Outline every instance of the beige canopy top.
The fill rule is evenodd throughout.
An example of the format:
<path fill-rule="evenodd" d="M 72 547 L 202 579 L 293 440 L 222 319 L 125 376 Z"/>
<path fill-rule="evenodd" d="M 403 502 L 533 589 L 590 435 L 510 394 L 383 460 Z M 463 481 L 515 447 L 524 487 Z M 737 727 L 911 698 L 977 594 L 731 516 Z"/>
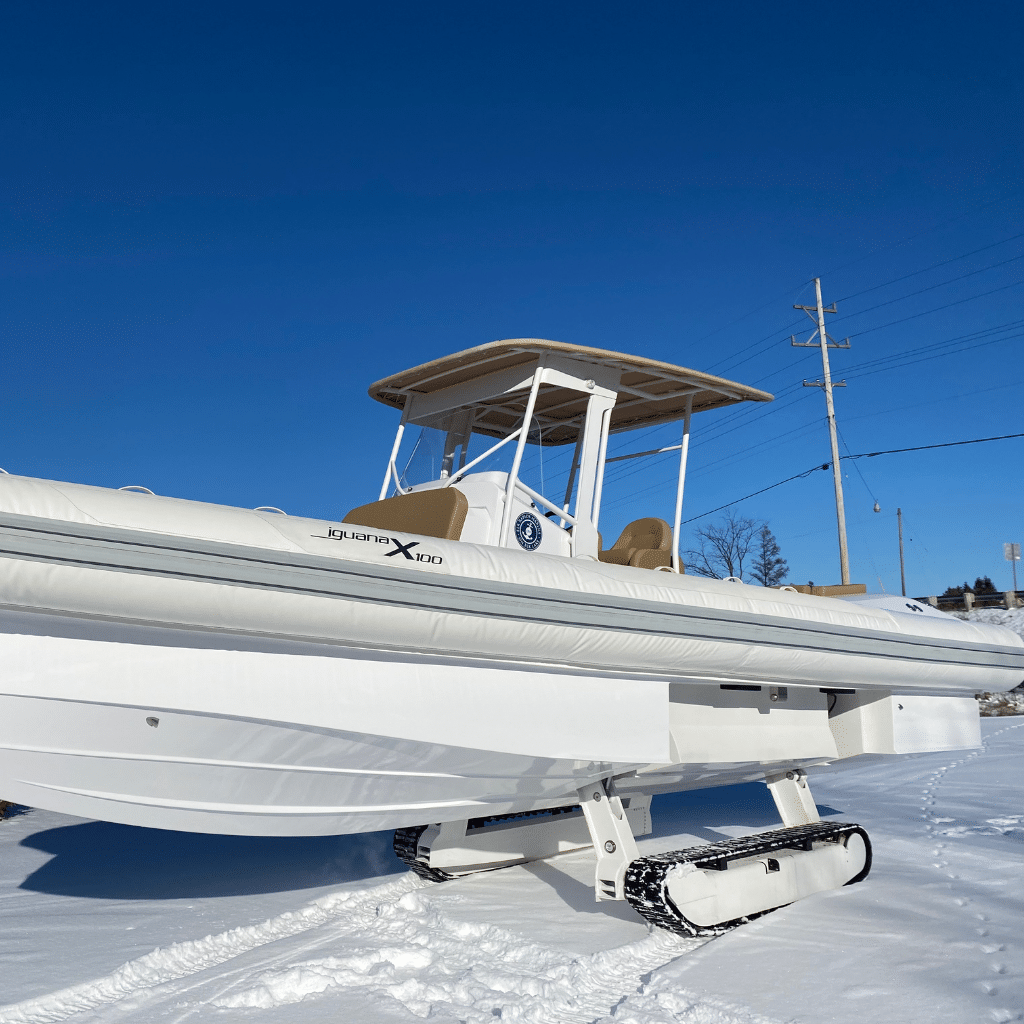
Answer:
<path fill-rule="evenodd" d="M 769 402 L 771 394 L 717 377 L 648 358 L 543 339 L 514 339 L 495 341 L 437 359 L 376 382 L 368 389 L 371 398 L 398 409 L 404 409 L 410 395 L 431 395 L 478 380 L 486 375 L 520 366 L 527 371 L 544 355 L 592 366 L 605 378 L 610 370 L 618 378 L 616 403 L 611 413 L 611 432 L 674 421 L 683 418 L 687 398 L 692 395 L 692 412 L 723 407 L 745 401 Z M 576 442 L 587 405 L 587 393 L 545 383 L 538 394 L 535 412 L 545 445 Z M 495 437 L 505 437 L 519 426 L 525 407 L 528 389 L 471 402 L 476 411 L 472 430 Z"/>

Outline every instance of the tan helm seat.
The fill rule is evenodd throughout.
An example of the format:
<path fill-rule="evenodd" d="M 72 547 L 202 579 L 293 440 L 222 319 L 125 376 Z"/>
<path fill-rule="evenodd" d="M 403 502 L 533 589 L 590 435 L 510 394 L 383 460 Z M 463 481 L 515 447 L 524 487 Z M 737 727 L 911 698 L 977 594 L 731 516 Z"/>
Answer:
<path fill-rule="evenodd" d="M 363 526 L 379 530 L 407 533 L 449 540 L 459 540 L 465 523 L 469 507 L 467 497 L 453 486 L 404 494 L 363 505 L 352 510 L 342 519 L 343 523 Z"/>
<path fill-rule="evenodd" d="M 598 551 L 599 560 L 607 563 L 654 569 L 671 565 L 671 552 L 672 532 L 669 524 L 660 518 L 651 517 L 636 520 L 628 524 L 610 549 Z"/>

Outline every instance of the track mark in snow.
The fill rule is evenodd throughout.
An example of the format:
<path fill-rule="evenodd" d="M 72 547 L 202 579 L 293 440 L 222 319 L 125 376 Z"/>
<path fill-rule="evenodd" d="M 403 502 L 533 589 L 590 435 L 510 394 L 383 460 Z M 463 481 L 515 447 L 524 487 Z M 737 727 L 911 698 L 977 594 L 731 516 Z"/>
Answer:
<path fill-rule="evenodd" d="M 934 834 L 955 838 L 971 835 L 1010 835 L 1019 834 L 1024 839 L 1024 815 L 1011 816 L 989 819 L 982 823 L 968 826 L 956 826 L 944 829 L 936 830 Z M 944 822 L 956 819 L 940 819 Z"/>
<path fill-rule="evenodd" d="M 1024 835 L 1024 815 L 1015 815 L 989 819 L 982 823 L 947 827 L 958 819 L 936 815 L 933 809 L 936 802 L 936 793 L 949 772 L 978 758 L 988 751 L 991 741 L 1006 732 L 1024 727 L 1024 723 L 1014 723 L 994 732 L 982 740 L 982 749 L 974 752 L 961 759 L 936 770 L 928 778 L 928 783 L 922 791 L 922 813 L 930 838 L 959 838 L 974 835 Z M 1004 1008 L 992 1008 L 990 1018 L 1000 1024 L 1024 1020 L 1024 1013 Z M 988 915 L 977 912 L 974 917 L 982 926 L 974 928 L 974 933 L 980 940 L 989 937 Z M 979 944 L 977 948 L 987 957 L 1006 952 L 1006 945 L 999 943 Z M 988 964 L 989 973 L 1001 977 L 1010 973 L 1007 964 L 993 959 Z M 999 987 L 988 980 L 982 979 L 975 983 L 988 996 L 994 998 L 999 995 Z M 941 857 L 947 847 L 946 843 L 936 841 L 932 853 L 933 857 Z M 968 898 L 955 896 L 954 901 L 959 908 L 967 908 L 972 901 Z M 948 860 L 938 860 L 933 863 L 934 868 L 941 870 L 949 867 Z M 945 872 L 948 878 L 955 879 L 955 875 Z"/>
<path fill-rule="evenodd" d="M 774 1021 L 732 1004 L 685 990 L 673 989 L 653 981 L 641 989 L 637 995 L 629 997 L 616 1007 L 613 1013 L 595 1024 L 777 1024 Z"/>
<path fill-rule="evenodd" d="M 368 889 L 335 893 L 318 899 L 295 911 L 290 911 L 256 925 L 244 926 L 200 939 L 172 944 L 130 961 L 104 977 L 21 1002 L 0 1008 L 0 1024 L 51 1024 L 81 1012 L 116 1002 L 145 990 L 180 979 L 225 962 L 258 947 L 344 919 L 355 927 L 379 913 L 382 907 L 398 901 L 413 890 L 430 885 L 410 873 L 398 880 Z"/>
<path fill-rule="evenodd" d="M 645 938 L 618 948 L 581 956 L 525 939 L 523 935 L 497 926 L 459 920 L 445 909 L 446 900 L 431 893 L 410 892 L 382 908 L 344 953 L 256 972 L 213 1000 L 213 1007 L 262 1009 L 300 1002 L 328 992 L 355 991 L 373 1001 L 389 1000 L 418 1017 L 453 1017 L 468 1024 L 493 1024 L 494 1019 L 525 1024 L 590 1024 L 620 1004 L 629 1005 L 647 973 L 704 944 L 702 940 L 685 939 L 662 931 L 651 931 Z M 695 1024 L 742 1024 L 741 1017 L 691 1016 L 677 1019 Z M 614 1016 L 617 1023 L 631 1018 Z"/>
<path fill-rule="evenodd" d="M 842 993 L 846 998 L 853 999 L 862 999 L 883 997 L 887 995 L 887 990 L 874 986 L 855 985 L 844 989 Z"/>

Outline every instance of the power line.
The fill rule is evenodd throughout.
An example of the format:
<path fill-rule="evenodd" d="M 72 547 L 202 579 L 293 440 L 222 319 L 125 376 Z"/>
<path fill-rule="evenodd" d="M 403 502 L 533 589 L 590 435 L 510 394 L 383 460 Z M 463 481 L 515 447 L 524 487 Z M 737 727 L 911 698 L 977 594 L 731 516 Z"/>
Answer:
<path fill-rule="evenodd" d="M 687 474 L 687 479 L 698 479 L 712 472 L 716 472 L 734 464 L 759 455 L 761 449 L 791 435 L 804 433 L 807 428 L 820 422 L 820 416 L 815 419 L 777 435 L 765 439 L 751 448 L 746 448 L 716 460 L 713 465 L 698 469 Z M 606 492 L 620 485 L 626 477 L 642 470 L 652 474 L 668 466 L 669 462 L 666 454 L 653 456 L 642 465 L 636 465 L 629 471 L 619 476 L 613 476 L 610 470 L 606 476 Z M 629 493 L 610 501 L 603 506 L 604 510 L 611 511 L 636 501 L 639 496 L 666 486 L 667 479 L 663 476 L 652 484 L 630 491 Z M 691 449 L 699 447 L 702 442 L 693 445 Z"/>
<path fill-rule="evenodd" d="M 966 273 L 936 284 L 839 317 L 835 321 L 854 317 L 887 306 L 1001 266 L 1024 259 L 1024 253 Z M 792 328 L 800 325 L 804 321 L 797 321 L 782 329 L 774 331 L 751 345 L 747 354 L 720 361 L 715 367 L 720 367 L 722 371 L 730 371 L 755 358 L 770 347 L 779 336 Z M 978 294 L 970 296 L 921 312 L 851 334 L 850 337 L 857 337 L 869 333 L 979 298 L 987 296 L 1022 283 L 1024 279 Z M 790 372 L 788 367 L 760 379 L 755 383 L 762 384 L 781 373 Z M 940 263 L 905 276 L 909 277 L 941 265 Z M 1020 237 L 1024 237 L 1023 233 L 993 245 L 1003 244 Z M 885 285 L 879 285 L 864 291 L 872 291 Z M 896 281 L 905 279 L 899 277 Z M 854 295 L 865 294 L 860 292 Z M 892 281 L 886 284 L 896 283 Z"/>
<path fill-rule="evenodd" d="M 859 466 L 854 462 L 854 468 L 867 492 L 876 506 L 879 504 L 876 496 L 870 487 Z M 850 451 L 848 444 L 840 431 L 840 438 L 844 447 L 849 455 Z"/>
<path fill-rule="evenodd" d="M 858 316 L 870 311 L 911 298 L 924 293 L 1004 265 L 1024 259 L 1024 253 L 1013 257 L 970 271 L 952 278 L 877 304 L 837 318 L 839 320 Z"/>
<path fill-rule="evenodd" d="M 952 350 L 925 355 L 877 367 L 873 369 L 865 369 L 860 372 L 851 372 L 849 375 L 852 380 L 875 374 L 903 368 L 920 362 L 952 355 L 956 355 L 990 345 L 1017 339 L 1024 336 L 1024 332 L 997 338 L 991 338 L 979 341 L 971 345 L 962 345 Z"/>
<path fill-rule="evenodd" d="M 787 290 L 784 294 L 772 299 L 753 310 L 733 320 L 694 340 L 691 344 L 697 344 L 709 338 L 731 326 L 741 322 L 751 316 L 770 306 L 774 305 L 780 299 L 792 294 L 791 290 Z M 727 361 L 729 357 L 725 357 L 727 358 L 709 367 L 709 371 Z M 804 282 L 797 291 L 796 296 L 798 297 L 807 286 Z"/>
<path fill-rule="evenodd" d="M 930 359 L 965 351 L 1002 341 L 1008 341 L 1022 335 L 1016 334 L 1001 338 L 985 337 L 989 335 L 1003 333 L 1021 325 L 1024 321 L 1013 321 L 1006 324 L 955 337 L 946 341 L 910 349 L 899 353 L 892 353 L 879 359 L 867 361 L 848 368 L 854 377 L 860 377 L 899 368 Z M 714 442 L 739 429 L 750 425 L 767 415 L 776 414 L 786 405 L 791 404 L 795 397 L 790 399 L 791 394 L 799 385 L 792 385 L 781 390 L 776 396 L 777 400 L 770 409 L 757 410 L 746 408 L 731 410 L 727 418 L 733 422 L 724 429 L 714 430 L 704 436 L 699 443 Z M 1024 282 L 1024 279 L 977 295 L 971 296 L 885 324 L 858 332 L 854 336 L 862 335 L 959 304 L 994 293 Z M 752 345 L 755 350 L 737 360 L 734 356 L 732 362 L 727 358 L 714 365 L 717 367 L 725 363 L 734 366 L 746 362 L 758 355 L 761 349 L 757 348 L 766 342 L 770 344 L 782 331 L 778 329 Z M 1024 236 L 1022 233 L 970 252 L 938 263 L 924 269 L 925 271 L 985 250 Z M 980 272 L 984 270 L 1023 258 L 1024 256 L 1017 256 L 977 271 L 973 271 L 922 291 L 930 290 Z M 642 467 L 632 466 L 610 476 L 612 480 L 619 482 L 639 471 Z M 787 366 L 761 379 L 756 383 L 761 384 L 780 374 L 792 372 Z M 848 315 L 853 316 L 880 307 L 876 306 Z M 924 271 L 920 271 L 886 283 L 890 284 Z M 935 349 L 949 348 L 951 346 L 957 346 L 950 351 L 935 351 Z M 956 345 L 956 342 L 974 342 L 974 344 Z M 883 306 L 899 300 L 895 299 L 878 305 Z M 920 291 L 901 298 L 908 298 L 921 293 Z M 791 400 L 783 402 L 777 401 L 785 397 Z M 624 441 L 615 447 L 624 447 L 626 442 Z M 655 484 L 650 488 L 642 488 L 642 490 L 652 489 Z M 928 354 L 919 355 L 922 351 Z"/>
<path fill-rule="evenodd" d="M 885 455 L 944 448 L 1024 437 L 1024 432 L 1013 434 L 912 447 L 840 456 L 841 461 Z M 807 477 L 816 471 L 825 471 L 831 468 L 831 463 L 824 463 L 775 483 L 718 507 L 684 521 L 684 525 L 705 517 L 795 480 Z"/>
<path fill-rule="evenodd" d="M 808 476 L 815 471 L 828 470 L 832 464 L 826 463 L 819 466 L 815 466 L 808 470 L 790 477 L 721 506 L 684 521 L 683 525 L 690 523 L 758 495 L 788 483 Z"/>
<path fill-rule="evenodd" d="M 1023 190 L 1019 187 L 996 199 L 987 201 L 969 209 L 964 212 L 930 227 L 905 237 L 897 241 L 881 247 L 842 265 L 830 268 L 828 274 L 832 274 L 849 267 L 920 237 L 933 231 L 938 230 L 982 210 L 1005 201 L 1014 197 Z"/>
<path fill-rule="evenodd" d="M 882 329 L 970 301 L 993 294 L 1024 283 L 1024 278 L 976 295 L 971 296 L 905 317 L 852 334 L 849 337 L 856 337 Z"/>
<path fill-rule="evenodd" d="M 988 336 L 1002 334 L 1012 330 L 1020 329 L 1024 324 L 1024 319 L 1018 319 L 953 337 L 940 342 L 933 342 L 896 352 L 871 360 L 849 366 L 847 371 L 852 372 L 880 366 L 914 356 L 921 352 L 952 348 L 957 352 L 971 347 L 966 345 L 957 346 L 957 342 L 975 342 Z M 1010 339 L 990 338 L 996 341 Z"/>
<path fill-rule="evenodd" d="M 835 301 L 845 301 L 908 279 L 912 277 L 960 260 L 1009 242 L 1024 237 L 1024 233 L 1020 233 L 963 254 L 940 261 L 929 266 L 883 283 L 868 288 L 844 297 Z"/>
<path fill-rule="evenodd" d="M 1018 320 L 956 337 L 938 343 L 921 346 L 849 367 L 848 375 L 852 379 L 900 368 L 920 362 L 968 351 L 991 344 L 1012 340 L 1023 335 L 1018 333 L 998 338 L 985 338 L 986 335 L 1005 332 L 1021 326 L 1024 320 Z M 713 430 L 701 435 L 694 447 L 712 443 L 769 415 L 775 415 L 801 398 L 810 397 L 806 393 L 794 396 L 800 385 L 794 383 L 778 392 L 774 403 L 769 408 L 739 407 L 732 411 L 732 423 L 723 429 Z M 662 485 L 655 483 L 610 504 L 609 508 L 617 507 L 635 498 L 638 494 L 655 489 Z M 641 471 L 644 467 L 632 466 L 622 472 L 610 475 L 610 482 L 619 483 L 626 477 Z M 951 351 L 933 351 L 965 341 L 975 343 L 960 345 Z M 791 372 L 789 367 L 768 376 Z M 763 378 L 756 383 L 762 384 L 767 378 Z"/>
<path fill-rule="evenodd" d="M 936 404 L 946 403 L 952 399 L 962 399 L 1014 387 L 1024 386 L 1024 379 L 1021 379 L 996 385 L 991 387 L 969 391 L 956 391 L 952 394 L 942 394 L 921 402 L 905 403 L 895 407 L 844 417 L 846 422 L 867 418 L 878 420 L 881 416 L 904 412 L 909 409 L 921 408 Z"/>
<path fill-rule="evenodd" d="M 868 333 L 934 312 L 965 302 L 988 295 L 1024 282 L 1024 279 L 977 295 L 967 297 L 950 303 L 881 325 L 863 330 L 852 334 L 851 337 L 856 337 Z M 855 316 L 910 297 L 943 285 L 948 284 L 988 269 L 1024 258 L 1024 253 L 1009 260 L 998 263 L 944 282 L 898 298 L 849 314 L 836 318 L 839 320 Z M 776 339 L 781 331 L 777 331 L 754 343 L 755 346 L 762 346 L 731 365 L 735 367 L 754 358 L 766 348 L 770 347 L 772 339 Z M 998 331 L 1001 327 L 994 327 L 985 330 L 957 337 L 946 342 L 938 343 L 939 347 L 961 340 L 979 337 L 986 333 Z M 902 353 L 894 353 L 879 360 L 873 361 L 869 364 L 856 364 L 851 370 L 880 363 L 889 360 L 899 359 L 917 350 L 913 349 Z M 791 367 L 784 367 L 753 382 L 759 386 L 780 375 L 791 372 Z M 1021 321 L 1015 321 L 1002 326 L 1015 326 Z M 804 321 L 799 321 L 784 329 L 789 331 L 789 327 L 797 326 Z M 789 389 L 785 389 L 775 396 L 780 398 Z M 932 348 L 936 346 L 929 345 L 923 347 Z M 769 345 L 762 345 L 767 341 Z"/>
<path fill-rule="evenodd" d="M 799 388 L 801 393 L 787 402 L 775 403 L 767 409 L 759 409 L 758 414 L 751 419 L 737 423 L 727 429 L 716 432 L 713 429 L 695 436 L 695 440 L 691 444 L 691 452 L 749 425 L 770 414 L 777 414 L 781 410 L 801 399 L 809 398 L 810 394 L 802 389 L 800 384 L 786 390 L 793 391 Z M 606 485 L 620 485 L 624 479 L 639 472 L 648 472 L 652 467 L 652 463 L 645 460 L 643 464 L 638 463 L 628 466 L 616 467 L 607 471 Z M 604 506 L 609 509 L 618 507 L 646 492 L 662 486 L 661 481 L 631 492 L 631 493 Z M 651 456 L 656 469 L 659 462 L 663 466 L 670 465 L 664 456 Z M 649 436 L 653 438 L 658 435 L 653 431 Z"/>
<path fill-rule="evenodd" d="M 835 273 L 893 249 L 922 236 L 938 230 L 990 207 L 997 205 L 1015 197 L 1021 192 L 1022 188 L 1015 188 L 1005 195 L 976 205 L 953 217 L 878 248 L 862 256 L 841 265 L 830 268 L 829 273 Z M 724 370 L 730 370 L 751 360 L 771 345 L 771 341 L 800 323 L 800 321 L 772 333 L 762 339 L 744 347 L 740 352 L 731 357 L 726 357 L 709 367 L 712 370 L 720 367 Z M 922 269 L 844 297 L 840 301 L 859 296 L 926 272 L 1008 242 L 1024 237 L 1022 233 L 943 261 L 938 262 Z M 698 342 L 712 336 L 727 327 L 738 323 L 773 303 L 769 302 L 697 339 Z"/>
<path fill-rule="evenodd" d="M 741 358 L 733 357 L 731 362 L 728 357 L 713 365 L 710 369 L 718 368 L 723 372 L 731 372 L 737 367 L 749 361 L 768 349 L 777 341 L 780 334 L 784 336 L 788 332 L 804 323 L 804 320 L 797 320 L 775 331 L 749 346 L 754 349 Z"/>
<path fill-rule="evenodd" d="M 853 454 L 845 456 L 841 456 L 841 460 L 874 457 L 881 455 L 893 454 L 951 447 L 1024 437 L 1024 433 L 1015 433 L 1013 434 L 952 442 L 873 452 Z"/>
<path fill-rule="evenodd" d="M 1022 336 L 1020 332 L 1024 324 L 1024 319 L 1009 322 L 937 342 L 909 348 L 874 359 L 855 364 L 847 368 L 848 376 L 852 379 L 887 371 L 930 360 L 963 353 L 993 344 L 1007 342 Z"/>

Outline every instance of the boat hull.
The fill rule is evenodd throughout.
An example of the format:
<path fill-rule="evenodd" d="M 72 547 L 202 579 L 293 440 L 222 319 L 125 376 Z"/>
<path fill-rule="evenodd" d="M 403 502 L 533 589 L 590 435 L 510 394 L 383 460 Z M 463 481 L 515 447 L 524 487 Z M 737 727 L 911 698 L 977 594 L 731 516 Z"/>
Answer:
<path fill-rule="evenodd" d="M 402 535 L 386 536 L 332 524 L 91 488 L 0 478 L 0 796 L 36 806 L 132 824 L 234 834 L 295 835 L 364 831 L 559 806 L 594 778 L 637 771 L 635 785 L 686 790 L 761 777 L 778 767 L 822 764 L 840 757 L 829 724 L 830 689 L 967 698 L 976 690 L 1010 689 L 1024 678 L 1024 646 L 1011 632 L 923 614 L 917 617 L 796 594 L 618 566 Z M 768 687 L 792 688 L 779 705 L 769 703 Z"/>
<path fill-rule="evenodd" d="M 621 765 L 668 759 L 665 684 L 649 680 L 624 692 L 612 679 L 495 667 L 309 643 L 273 641 L 33 613 L 0 614 L 4 693 L 0 693 L 0 779 L 6 799 L 89 817 L 184 830 L 233 834 L 292 835 L 354 832 L 557 805 L 584 783 Z"/>
<path fill-rule="evenodd" d="M 5 736 L 0 755 L 0 772 L 6 798 L 83 817 L 186 831 L 246 835 L 327 835 L 395 828 L 409 824 L 501 813 L 536 805 L 558 805 L 574 784 L 574 761 L 561 762 L 284 723 L 224 717 L 143 706 L 124 706 L 0 696 L 0 716 L 19 725 L 17 742 Z"/>

